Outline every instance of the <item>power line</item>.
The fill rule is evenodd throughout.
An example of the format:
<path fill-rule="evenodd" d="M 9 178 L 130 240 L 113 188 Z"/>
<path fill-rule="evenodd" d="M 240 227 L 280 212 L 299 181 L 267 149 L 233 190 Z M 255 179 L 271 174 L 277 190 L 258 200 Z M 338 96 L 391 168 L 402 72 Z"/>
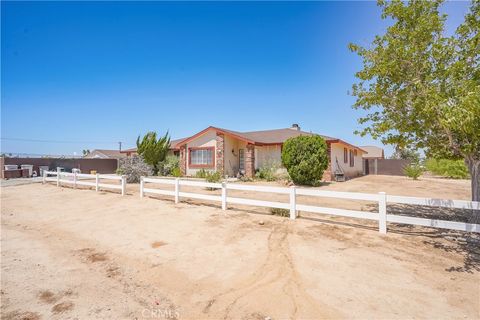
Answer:
<path fill-rule="evenodd" d="M 45 143 L 92 143 L 113 144 L 118 144 L 118 141 L 78 141 L 58 140 L 46 140 L 36 139 L 16 138 L 7 138 L 1 137 L 1 140 L 14 141 L 34 142 Z"/>

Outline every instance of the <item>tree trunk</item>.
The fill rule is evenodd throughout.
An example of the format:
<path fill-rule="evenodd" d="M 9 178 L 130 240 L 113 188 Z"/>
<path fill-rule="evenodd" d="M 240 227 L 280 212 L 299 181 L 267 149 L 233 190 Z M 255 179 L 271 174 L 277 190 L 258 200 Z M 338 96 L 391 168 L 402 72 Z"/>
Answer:
<path fill-rule="evenodd" d="M 471 178 L 471 183 L 472 201 L 480 201 L 480 159 L 475 159 L 472 155 L 465 160 L 468 167 Z"/>

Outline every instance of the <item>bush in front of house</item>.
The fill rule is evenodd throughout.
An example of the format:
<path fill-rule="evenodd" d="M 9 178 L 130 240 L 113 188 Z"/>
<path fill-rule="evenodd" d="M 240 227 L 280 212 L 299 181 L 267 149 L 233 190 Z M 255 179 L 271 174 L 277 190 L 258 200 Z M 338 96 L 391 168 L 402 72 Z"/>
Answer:
<path fill-rule="evenodd" d="M 141 156 L 134 156 L 132 157 L 128 157 L 119 159 L 119 166 L 117 170 L 117 174 L 126 175 L 127 183 L 140 183 L 140 176 L 151 176 L 153 173 L 153 167 L 147 164 Z"/>
<path fill-rule="evenodd" d="M 217 183 L 221 181 L 222 177 L 221 173 L 217 171 L 212 172 L 208 171 L 206 173 L 205 180 L 210 183 Z"/>
<path fill-rule="evenodd" d="M 159 175 L 167 176 L 171 175 L 175 176 L 174 171 L 175 170 L 176 172 L 180 170 L 179 165 L 179 159 L 177 156 L 173 155 L 168 155 L 159 165 Z M 174 169 L 178 168 L 178 170 Z"/>
<path fill-rule="evenodd" d="M 436 159 L 428 159 L 425 164 L 427 170 L 437 175 L 444 176 L 449 178 L 458 179 L 469 179 L 469 174 L 468 169 L 463 160 Z"/>
<path fill-rule="evenodd" d="M 257 171 L 255 175 L 255 178 L 262 180 L 271 181 L 276 181 L 278 177 L 277 174 L 277 170 L 278 170 L 280 166 L 278 163 L 270 161 L 266 161 L 266 163 L 261 166 Z"/>
<path fill-rule="evenodd" d="M 414 163 L 404 167 L 404 172 L 406 176 L 413 179 L 414 180 L 418 180 L 418 179 L 422 174 L 424 170 L 419 164 L 415 163 Z"/>
<path fill-rule="evenodd" d="M 316 134 L 311 136 L 300 136 L 287 139 L 283 145 L 282 154 L 282 163 L 286 168 L 290 177 L 295 184 L 306 185 L 316 185 L 322 179 L 323 173 L 328 168 L 328 156 L 327 145 L 324 139 Z"/>
<path fill-rule="evenodd" d="M 207 175 L 208 171 L 206 171 L 206 170 L 202 168 L 203 169 L 198 170 L 195 175 L 196 179 L 197 178 L 205 179 Z"/>

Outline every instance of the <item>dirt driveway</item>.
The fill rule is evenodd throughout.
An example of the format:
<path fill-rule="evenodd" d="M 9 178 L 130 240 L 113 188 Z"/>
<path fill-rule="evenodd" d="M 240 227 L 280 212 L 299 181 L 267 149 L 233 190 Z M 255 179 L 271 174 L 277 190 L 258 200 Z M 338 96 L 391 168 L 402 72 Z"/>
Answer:
<path fill-rule="evenodd" d="M 298 219 L 292 222 L 284 218 L 232 209 L 224 212 L 215 206 L 205 206 L 152 199 L 139 199 L 138 194 L 122 197 L 116 193 L 79 190 L 34 184 L 1 188 L 1 319 L 109 319 L 216 319 L 357 318 L 399 319 L 412 318 L 447 319 L 459 318 L 478 319 L 480 315 L 480 257 L 478 236 L 465 233 L 392 226 L 387 236 L 380 236 L 375 227 L 356 220 L 312 219 Z M 456 182 L 450 187 L 443 185 L 443 194 L 455 194 L 458 199 L 468 198 L 468 189 L 463 182 Z M 328 188 L 354 188 L 350 182 L 339 186 L 332 184 Z M 428 193 L 428 188 L 438 191 L 431 181 L 422 192 Z M 129 186 L 132 194 L 136 186 Z"/>

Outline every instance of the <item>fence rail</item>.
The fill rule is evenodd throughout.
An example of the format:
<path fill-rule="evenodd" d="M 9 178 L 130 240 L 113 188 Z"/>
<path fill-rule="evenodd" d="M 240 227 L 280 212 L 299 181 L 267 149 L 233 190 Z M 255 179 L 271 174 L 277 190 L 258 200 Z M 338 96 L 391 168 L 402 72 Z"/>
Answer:
<path fill-rule="evenodd" d="M 397 203 L 414 205 L 480 210 L 480 202 L 459 200 L 451 200 L 387 195 L 384 191 L 377 194 L 317 190 L 304 188 L 259 186 L 227 183 L 212 183 L 178 179 L 152 178 L 142 177 L 140 185 L 140 197 L 144 197 L 146 193 L 165 195 L 175 197 L 175 204 L 179 202 L 181 197 L 221 202 L 223 211 L 227 209 L 227 203 L 286 209 L 290 211 L 290 219 L 295 220 L 299 211 L 378 221 L 379 233 L 387 234 L 387 223 L 396 223 L 447 229 L 480 233 L 480 224 L 475 224 L 460 222 L 387 214 L 387 203 Z M 297 195 L 317 197 L 326 197 L 353 200 L 373 201 L 378 203 L 378 212 L 369 212 L 317 206 L 302 204 L 297 204 Z M 289 202 L 268 201 L 228 196 L 228 190 L 236 190 L 284 194 L 289 194 Z M 221 189 L 221 196 L 190 192 L 180 192 L 181 186 L 190 186 Z M 175 190 L 164 190 L 144 187 L 147 183 L 173 185 Z"/>
<path fill-rule="evenodd" d="M 124 176 L 103 174 L 84 174 L 75 172 L 73 173 L 66 172 L 48 171 L 43 171 L 43 183 L 50 182 L 56 182 L 57 186 L 61 186 L 62 183 L 67 184 L 72 184 L 75 188 L 79 185 L 94 187 L 97 192 L 100 188 L 107 189 L 112 189 L 121 190 L 122 196 L 126 194 L 126 177 Z M 100 183 L 101 179 L 114 180 L 119 180 L 121 184 Z M 81 178 L 86 179 L 95 179 L 95 182 L 87 181 L 82 181 Z M 73 179 L 62 179 L 65 177 L 70 177 Z M 54 176 L 56 177 L 49 177 Z"/>

